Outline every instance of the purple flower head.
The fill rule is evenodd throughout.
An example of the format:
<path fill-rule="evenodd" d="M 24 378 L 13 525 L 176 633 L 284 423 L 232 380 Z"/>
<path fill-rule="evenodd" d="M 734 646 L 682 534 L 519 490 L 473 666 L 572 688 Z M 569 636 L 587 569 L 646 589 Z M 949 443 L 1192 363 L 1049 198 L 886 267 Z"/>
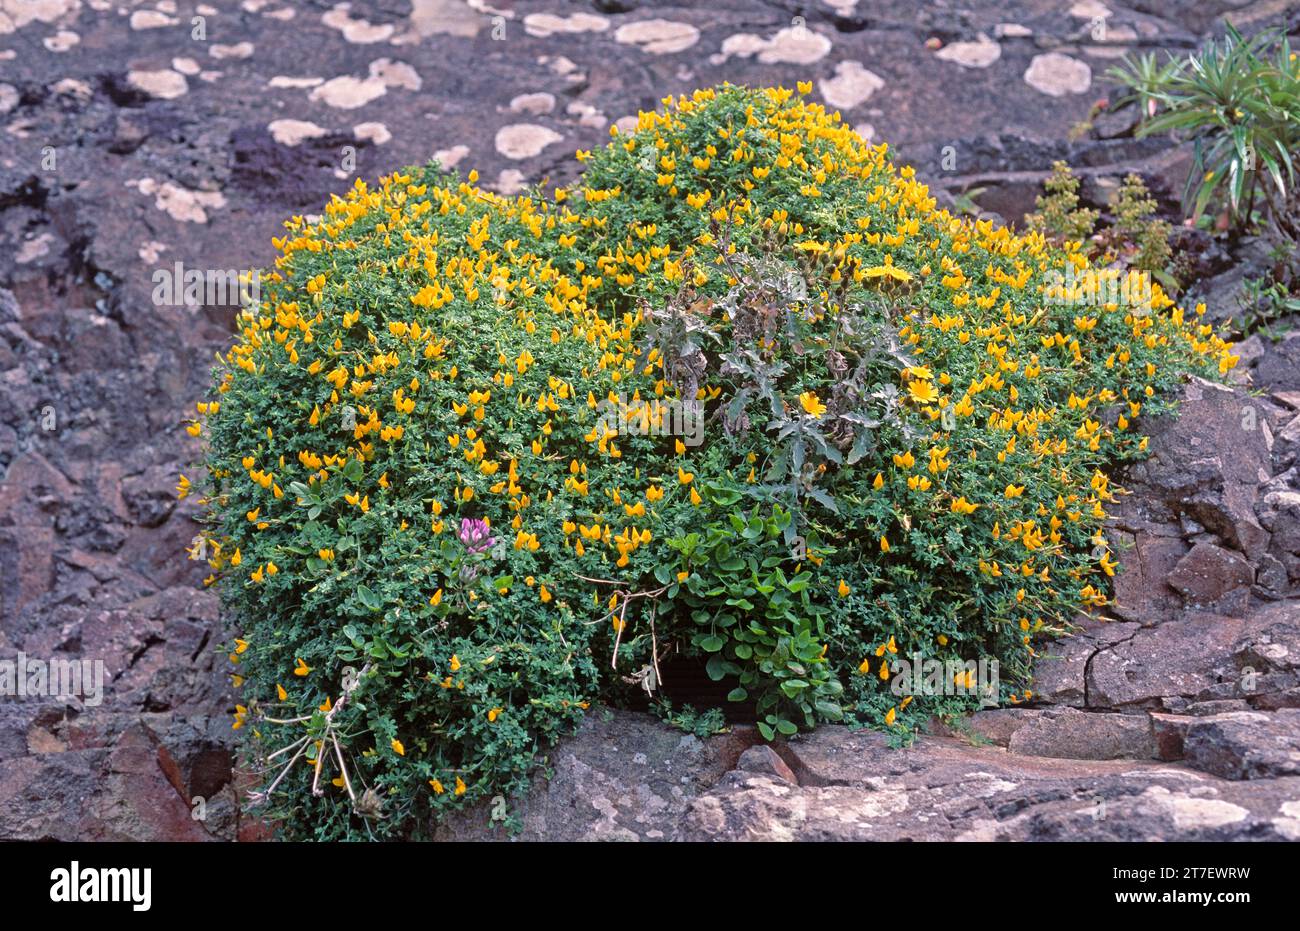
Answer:
<path fill-rule="evenodd" d="M 496 541 L 491 535 L 490 529 L 484 520 L 463 518 L 458 536 L 460 540 L 465 546 L 467 551 L 472 554 L 482 553 L 489 550 L 495 545 Z"/>

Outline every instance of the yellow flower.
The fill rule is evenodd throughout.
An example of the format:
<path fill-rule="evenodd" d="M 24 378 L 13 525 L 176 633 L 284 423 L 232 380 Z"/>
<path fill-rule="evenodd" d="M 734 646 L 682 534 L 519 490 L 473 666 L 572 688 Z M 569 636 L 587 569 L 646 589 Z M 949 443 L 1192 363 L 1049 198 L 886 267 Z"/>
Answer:
<path fill-rule="evenodd" d="M 450 671 L 455 672 L 461 668 L 461 663 L 457 655 L 453 655 L 450 661 Z"/>
<path fill-rule="evenodd" d="M 885 553 L 889 552 L 890 548 L 890 544 L 885 536 L 880 536 L 880 547 L 881 551 Z"/>
<path fill-rule="evenodd" d="M 311 670 L 301 658 L 296 658 L 296 666 L 294 670 L 294 675 L 301 677 L 308 675 Z"/>
<path fill-rule="evenodd" d="M 1021 497 L 1025 489 L 1025 486 L 1017 486 L 1012 484 L 1008 484 L 1004 492 L 1004 496 L 1009 499 Z"/>
<path fill-rule="evenodd" d="M 938 391 L 930 382 L 918 379 L 910 382 L 908 386 L 908 393 L 912 400 L 918 403 L 928 404 L 933 402 L 938 399 L 939 395 Z"/>
<path fill-rule="evenodd" d="M 847 597 L 851 590 L 850 586 L 842 579 L 840 579 L 838 584 L 837 591 L 840 597 Z"/>
<path fill-rule="evenodd" d="M 951 505 L 951 510 L 955 513 L 966 515 L 973 513 L 980 505 L 975 504 L 968 502 L 963 496 L 954 500 Z"/>
<path fill-rule="evenodd" d="M 456 796 L 460 796 L 464 794 L 467 788 L 461 777 L 457 775 L 455 782 L 455 789 L 454 793 Z"/>
<path fill-rule="evenodd" d="M 816 418 L 820 418 L 825 412 L 827 408 L 819 399 L 814 392 L 809 391 L 801 393 L 799 397 L 801 405 L 806 413 Z"/>
<path fill-rule="evenodd" d="M 487 715 L 488 721 L 494 723 L 500 714 L 504 709 L 500 707 L 497 707 L 490 710 Z"/>
<path fill-rule="evenodd" d="M 883 265 L 870 267 L 863 271 L 866 278 L 888 278 L 904 282 L 910 281 L 912 277 L 910 273 L 903 269 L 895 267 L 893 263 L 892 255 L 886 255 Z"/>
<path fill-rule="evenodd" d="M 892 708 L 885 714 L 885 723 L 891 726 L 895 723 L 896 715 L 896 708 Z"/>
<path fill-rule="evenodd" d="M 395 738 L 391 742 L 391 747 L 395 753 L 396 753 L 400 756 L 404 756 L 404 747 L 401 741 Z"/>
<path fill-rule="evenodd" d="M 441 782 L 435 778 L 429 780 L 429 784 L 432 788 L 436 795 L 440 795 L 444 793 L 445 789 Z"/>
<path fill-rule="evenodd" d="M 277 696 L 280 701 L 286 701 L 288 697 L 287 692 L 283 687 L 283 686 L 277 683 Z"/>

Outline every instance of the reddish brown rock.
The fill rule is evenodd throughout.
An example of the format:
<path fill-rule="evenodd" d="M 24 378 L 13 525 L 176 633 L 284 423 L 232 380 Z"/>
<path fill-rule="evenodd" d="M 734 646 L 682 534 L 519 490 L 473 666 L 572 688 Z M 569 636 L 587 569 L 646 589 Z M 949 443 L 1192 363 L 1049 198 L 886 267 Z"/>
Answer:
<path fill-rule="evenodd" d="M 1170 586 L 1184 595 L 1190 606 L 1210 606 L 1236 593 L 1241 596 L 1241 608 L 1246 606 L 1249 587 L 1254 583 L 1254 571 L 1244 557 L 1239 554 L 1210 543 L 1197 543 L 1179 562 L 1170 573 L 1168 580 Z"/>

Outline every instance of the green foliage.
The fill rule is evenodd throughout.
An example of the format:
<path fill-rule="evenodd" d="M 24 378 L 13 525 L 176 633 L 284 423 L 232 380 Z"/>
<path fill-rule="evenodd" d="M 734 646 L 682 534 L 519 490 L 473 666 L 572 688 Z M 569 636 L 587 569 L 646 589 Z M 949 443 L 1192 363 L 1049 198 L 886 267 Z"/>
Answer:
<path fill-rule="evenodd" d="M 651 703 L 651 710 L 669 725 L 701 739 L 726 732 L 727 726 L 725 716 L 720 708 L 710 708 L 699 712 L 691 704 L 686 704 L 679 710 L 674 710 L 671 701 L 661 698 Z"/>
<path fill-rule="evenodd" d="M 1053 280 L 1091 266 L 1082 246 L 950 216 L 915 178 L 824 110 L 786 90 L 726 87 L 678 99 L 593 155 L 575 188 L 501 199 L 430 166 L 401 172 L 329 202 L 319 220 L 290 219 L 260 305 L 246 310 L 193 430 L 206 430 L 210 560 L 232 633 L 227 646 L 241 695 L 235 722 L 266 813 L 288 838 L 427 838 L 441 813 L 484 799 L 498 812 L 525 783 L 536 754 L 573 726 L 590 702 L 630 680 L 656 686 L 659 660 L 673 650 L 697 655 L 755 709 L 769 738 L 828 719 L 888 728 L 901 744 L 930 713 L 954 714 L 976 701 L 964 690 L 900 694 L 892 662 L 917 654 L 952 663 L 1000 662 L 999 702 L 1026 701 L 1037 647 L 1068 630 L 1077 610 L 1104 605 L 1116 562 L 1104 526 L 1115 491 L 1105 470 L 1146 453 L 1138 418 L 1165 410 L 1186 372 L 1225 373 L 1235 362 L 1223 340 L 1156 288 L 1133 304 L 1090 304 L 1085 293 L 1056 294 Z M 671 426 L 670 410 L 699 413 L 698 435 Z"/>
<path fill-rule="evenodd" d="M 1241 300 L 1243 313 L 1233 322 L 1244 335 L 1259 332 L 1272 341 L 1279 342 L 1291 327 L 1283 323 L 1286 318 L 1300 314 L 1300 297 L 1293 294 L 1285 283 L 1263 277 L 1243 280 Z"/>
<path fill-rule="evenodd" d="M 731 701 L 753 701 L 759 717 L 758 727 L 766 739 L 794 734 L 801 724 L 811 728 L 817 720 L 841 720 L 839 697 L 844 691 L 826 659 L 824 609 L 811 598 L 812 572 L 802 571 L 786 576 L 791 554 L 783 535 L 790 523 L 790 514 L 776 506 L 770 516 L 729 514 L 726 522 L 711 523 L 703 531 L 666 541 L 680 555 L 679 569 L 663 565 L 656 574 L 661 582 L 670 585 L 667 596 L 688 612 L 698 631 L 690 638 L 693 647 L 708 657 L 707 673 L 714 682 L 733 677 L 738 683 L 728 696 Z M 739 501 L 737 494 L 722 492 L 713 499 L 724 508 Z"/>
<path fill-rule="evenodd" d="M 1046 193 L 1036 198 L 1037 212 L 1025 217 L 1028 228 L 1063 241 L 1068 240 L 1081 241 L 1090 236 L 1098 218 L 1098 211 L 1079 206 L 1079 181 L 1065 161 L 1055 161 L 1052 167 L 1052 175 L 1043 183 Z"/>
<path fill-rule="evenodd" d="M 1194 142 L 1194 164 L 1187 180 L 1184 198 L 1188 215 L 1198 220 L 1208 210 L 1226 210 L 1230 222 L 1241 229 L 1248 221 L 1259 202 L 1276 234 L 1294 240 L 1300 237 L 1300 219 L 1295 206 L 1293 153 L 1300 151 L 1300 67 L 1285 35 L 1267 30 L 1248 40 L 1229 24 L 1222 40 L 1211 40 L 1185 60 L 1173 59 L 1159 67 L 1152 55 L 1112 69 L 1109 76 L 1132 91 L 1144 116 L 1138 135 L 1173 132 Z"/>
<path fill-rule="evenodd" d="M 1129 173 L 1116 193 L 1114 205 L 1115 222 L 1110 232 L 1113 241 L 1125 249 L 1129 267 L 1155 274 L 1167 272 L 1172 253 L 1169 241 L 1171 230 L 1169 223 L 1155 216 L 1158 205 L 1139 176 Z"/>

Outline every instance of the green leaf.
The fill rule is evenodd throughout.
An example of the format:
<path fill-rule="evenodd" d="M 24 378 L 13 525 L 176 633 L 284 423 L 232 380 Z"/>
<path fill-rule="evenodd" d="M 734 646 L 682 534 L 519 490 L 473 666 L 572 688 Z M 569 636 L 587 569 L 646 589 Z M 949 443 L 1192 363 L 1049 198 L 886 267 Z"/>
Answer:
<path fill-rule="evenodd" d="M 712 681 L 721 681 L 726 674 L 726 662 L 721 654 L 719 653 L 711 656 L 706 665 L 706 670 L 707 674 Z"/>
<path fill-rule="evenodd" d="M 383 605 L 381 600 L 366 584 L 360 584 L 357 588 L 357 593 L 363 605 L 372 611 L 378 610 Z"/>
<path fill-rule="evenodd" d="M 721 650 L 725 644 L 724 638 L 713 634 L 700 637 L 695 640 L 695 645 L 706 652 L 715 653 Z"/>

